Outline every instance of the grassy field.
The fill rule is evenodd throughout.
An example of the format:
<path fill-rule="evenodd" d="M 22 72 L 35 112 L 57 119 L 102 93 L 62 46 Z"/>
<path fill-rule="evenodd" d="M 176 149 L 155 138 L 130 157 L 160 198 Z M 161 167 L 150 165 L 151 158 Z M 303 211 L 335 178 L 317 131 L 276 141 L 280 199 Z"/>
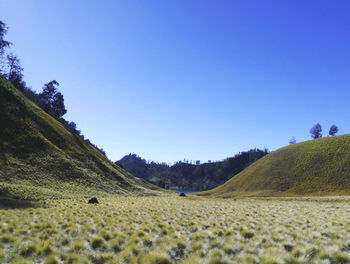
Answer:
<path fill-rule="evenodd" d="M 102 199 L 98 205 L 90 205 L 81 199 L 48 200 L 35 208 L 0 210 L 0 263 L 166 263 L 350 263 L 350 199 L 345 197 L 259 199 L 215 199 L 192 197 L 185 198 L 175 197 L 130 197 L 115 196 Z"/>

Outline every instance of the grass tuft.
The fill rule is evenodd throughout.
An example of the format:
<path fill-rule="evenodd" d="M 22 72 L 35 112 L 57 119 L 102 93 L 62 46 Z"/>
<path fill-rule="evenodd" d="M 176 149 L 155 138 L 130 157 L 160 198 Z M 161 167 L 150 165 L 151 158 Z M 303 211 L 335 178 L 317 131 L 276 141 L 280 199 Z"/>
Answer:
<path fill-rule="evenodd" d="M 240 232 L 242 233 L 241 234 L 244 238 L 249 239 L 253 238 L 254 236 L 254 232 L 250 230 L 244 230 Z"/>
<path fill-rule="evenodd" d="M 60 263 L 58 259 L 55 255 L 49 255 L 45 260 L 44 264 L 58 264 Z"/>
<path fill-rule="evenodd" d="M 141 255 L 140 256 L 138 259 L 138 263 L 149 264 L 171 264 L 171 261 L 168 256 L 165 255 L 161 253 L 150 253 Z"/>
<path fill-rule="evenodd" d="M 106 247 L 105 243 L 103 239 L 104 238 L 98 237 L 96 237 L 92 239 L 91 242 L 91 247 L 96 250 L 97 249 L 102 249 Z"/>

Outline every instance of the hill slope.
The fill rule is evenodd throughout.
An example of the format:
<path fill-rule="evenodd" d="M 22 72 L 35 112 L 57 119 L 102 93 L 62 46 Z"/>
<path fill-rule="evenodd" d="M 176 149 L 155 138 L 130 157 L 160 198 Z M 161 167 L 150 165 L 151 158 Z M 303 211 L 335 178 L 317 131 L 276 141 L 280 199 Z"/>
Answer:
<path fill-rule="evenodd" d="M 244 196 L 268 196 L 291 195 L 315 195 L 338 194 L 350 194 L 350 134 L 338 136 L 318 139 L 287 146 L 271 153 L 262 158 L 234 177 L 222 185 L 212 190 L 202 193 L 202 195 L 212 195 L 221 197 Z"/>
<path fill-rule="evenodd" d="M 202 165 L 195 165 L 183 162 L 179 162 L 171 166 L 164 163 L 158 163 L 152 162 L 148 163 L 143 159 L 134 154 L 130 154 L 125 156 L 120 160 L 115 163 L 121 166 L 126 170 L 137 177 L 143 178 L 155 184 L 164 188 L 173 188 L 185 190 L 207 190 L 213 188 L 222 184 L 236 174 L 240 172 L 254 162 L 268 153 L 267 150 L 252 149 L 248 151 L 239 153 L 233 157 L 221 161 L 201 164 Z"/>
<path fill-rule="evenodd" d="M 57 121 L 25 97 L 4 78 L 0 76 L 0 197 L 28 198 L 59 197 L 70 197 L 76 195 L 94 195 L 110 193 L 148 193 L 160 189 L 141 179 L 136 178 L 114 164 L 107 159 L 97 150 L 78 136 L 68 131 Z"/>

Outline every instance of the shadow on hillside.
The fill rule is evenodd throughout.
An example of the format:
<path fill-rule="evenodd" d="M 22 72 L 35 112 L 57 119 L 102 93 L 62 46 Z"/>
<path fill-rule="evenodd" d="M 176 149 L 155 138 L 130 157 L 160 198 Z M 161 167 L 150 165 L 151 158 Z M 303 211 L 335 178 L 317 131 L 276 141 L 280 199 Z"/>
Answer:
<path fill-rule="evenodd" d="M 34 208 L 43 207 L 42 203 L 36 201 L 32 201 L 17 199 L 6 197 L 0 197 L 0 209 L 21 209 Z"/>

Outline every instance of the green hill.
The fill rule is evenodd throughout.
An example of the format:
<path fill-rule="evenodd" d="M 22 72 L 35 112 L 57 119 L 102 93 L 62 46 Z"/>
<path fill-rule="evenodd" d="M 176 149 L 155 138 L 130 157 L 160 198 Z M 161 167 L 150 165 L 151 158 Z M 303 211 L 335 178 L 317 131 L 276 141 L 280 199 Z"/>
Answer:
<path fill-rule="evenodd" d="M 203 195 L 210 195 L 222 197 L 245 196 L 282 196 L 305 195 L 321 195 L 350 194 L 350 134 L 338 136 L 318 139 L 287 146 L 277 150 L 265 156 L 254 163 L 237 175 L 222 185 L 209 191 L 201 193 Z"/>
<path fill-rule="evenodd" d="M 106 195 L 106 193 L 121 194 L 127 194 L 136 193 L 141 194 L 151 193 L 162 190 L 145 181 L 131 175 L 110 161 L 90 144 L 77 135 L 68 131 L 62 124 L 48 114 L 27 98 L 4 78 L 0 76 L 0 197 L 24 198 L 33 199 L 52 197 L 64 197 L 96 195 Z"/>

